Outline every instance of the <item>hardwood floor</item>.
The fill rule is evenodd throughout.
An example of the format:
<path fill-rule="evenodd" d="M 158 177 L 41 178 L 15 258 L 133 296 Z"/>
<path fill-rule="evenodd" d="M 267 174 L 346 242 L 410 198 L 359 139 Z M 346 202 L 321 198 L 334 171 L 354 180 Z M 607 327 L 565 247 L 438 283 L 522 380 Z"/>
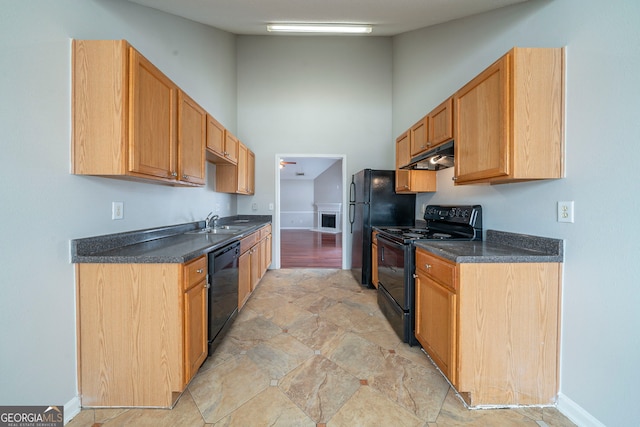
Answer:
<path fill-rule="evenodd" d="M 281 268 L 341 268 L 342 264 L 342 232 L 337 234 L 316 232 L 315 231 L 294 229 L 290 230 L 280 230 L 281 251 L 280 249 Z"/>

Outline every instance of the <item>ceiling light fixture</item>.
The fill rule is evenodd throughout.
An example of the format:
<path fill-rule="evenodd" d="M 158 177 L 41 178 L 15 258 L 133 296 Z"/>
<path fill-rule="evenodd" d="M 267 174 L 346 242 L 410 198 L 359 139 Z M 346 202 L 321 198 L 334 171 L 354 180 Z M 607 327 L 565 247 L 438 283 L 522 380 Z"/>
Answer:
<path fill-rule="evenodd" d="M 372 32 L 372 25 L 341 24 L 267 24 L 267 31 L 272 32 L 308 33 L 340 34 L 367 34 Z"/>

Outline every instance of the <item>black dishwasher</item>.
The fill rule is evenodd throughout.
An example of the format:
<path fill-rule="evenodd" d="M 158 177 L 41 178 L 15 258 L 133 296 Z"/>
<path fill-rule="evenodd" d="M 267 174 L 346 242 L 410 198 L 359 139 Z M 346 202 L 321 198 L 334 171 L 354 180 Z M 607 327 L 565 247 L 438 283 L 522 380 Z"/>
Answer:
<path fill-rule="evenodd" d="M 208 279 L 209 283 L 208 304 L 208 354 L 211 355 L 220 344 L 223 338 L 234 321 L 238 311 L 238 261 L 240 250 L 240 242 L 234 242 L 212 252 L 208 256 Z"/>

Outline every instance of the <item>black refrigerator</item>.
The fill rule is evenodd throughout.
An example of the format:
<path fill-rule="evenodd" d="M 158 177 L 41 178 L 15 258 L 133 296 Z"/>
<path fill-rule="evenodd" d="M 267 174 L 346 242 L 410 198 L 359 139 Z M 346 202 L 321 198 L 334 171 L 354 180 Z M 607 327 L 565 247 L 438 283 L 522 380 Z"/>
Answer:
<path fill-rule="evenodd" d="M 371 256 L 371 235 L 373 226 L 413 226 L 415 221 L 415 212 L 416 196 L 412 194 L 395 194 L 395 171 L 364 169 L 353 175 L 350 187 L 349 212 L 350 230 L 352 237 L 352 272 L 355 278 L 363 285 L 371 286 L 372 263 Z"/>

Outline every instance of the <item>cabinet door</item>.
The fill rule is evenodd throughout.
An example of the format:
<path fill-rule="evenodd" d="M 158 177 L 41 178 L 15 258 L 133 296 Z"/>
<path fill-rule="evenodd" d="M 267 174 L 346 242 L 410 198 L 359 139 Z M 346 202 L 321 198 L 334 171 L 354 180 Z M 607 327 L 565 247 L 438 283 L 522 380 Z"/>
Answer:
<path fill-rule="evenodd" d="M 265 250 L 266 253 L 264 258 L 265 260 L 265 272 L 271 264 L 272 262 L 272 235 L 270 234 L 266 237 Z"/>
<path fill-rule="evenodd" d="M 247 150 L 247 165 L 246 174 L 247 194 L 253 195 L 255 192 L 255 154 L 251 150 Z"/>
<path fill-rule="evenodd" d="M 239 142 L 238 151 L 237 174 L 237 186 L 236 190 L 238 193 L 245 194 L 247 193 L 247 177 L 248 155 L 248 151 L 247 147 L 243 144 Z"/>
<path fill-rule="evenodd" d="M 214 163 L 228 163 L 229 160 L 225 152 L 225 140 L 227 132 L 223 125 L 216 120 L 213 116 L 207 114 L 206 148 L 207 154 L 207 160 L 208 160 Z"/>
<path fill-rule="evenodd" d="M 456 327 L 456 294 L 427 277 L 424 273 L 419 270 L 415 282 L 416 313 L 415 336 L 437 365 L 452 383 L 456 385 L 455 357 L 457 348 L 455 335 Z"/>
<path fill-rule="evenodd" d="M 409 133 L 405 132 L 396 139 L 396 193 L 405 192 L 409 191 L 409 183 L 410 175 L 408 170 L 401 170 L 400 167 L 409 163 L 410 159 L 409 151 L 410 149 L 410 142 Z"/>
<path fill-rule="evenodd" d="M 241 309 L 249 297 L 251 293 L 251 277 L 250 273 L 251 269 L 251 264 L 250 260 L 251 256 L 249 249 L 239 256 L 239 280 L 238 303 L 238 308 Z"/>
<path fill-rule="evenodd" d="M 419 154 L 427 149 L 428 147 L 427 141 L 429 133 L 429 127 L 428 125 L 429 121 L 427 115 L 410 128 L 410 156 L 413 157 Z"/>
<path fill-rule="evenodd" d="M 205 150 L 206 128 L 207 124 L 206 113 L 200 106 L 183 92 L 179 90 L 178 115 L 178 170 L 179 180 L 193 184 L 203 185 L 205 181 Z"/>
<path fill-rule="evenodd" d="M 239 151 L 239 142 L 237 138 L 232 134 L 230 132 L 226 132 L 225 139 L 225 147 L 224 145 L 225 156 L 232 164 L 237 164 L 239 154 L 238 149 Z"/>
<path fill-rule="evenodd" d="M 429 113 L 429 126 L 428 147 L 431 148 L 435 147 L 453 139 L 453 99 L 450 97 L 445 101 Z"/>
<path fill-rule="evenodd" d="M 250 250 L 250 288 L 252 293 L 257 286 L 261 276 L 260 273 L 260 269 L 261 247 L 259 242 Z"/>
<path fill-rule="evenodd" d="M 456 137 L 455 148 L 455 178 L 457 183 L 486 179 L 509 175 L 509 153 L 510 124 L 508 119 L 510 110 L 509 97 L 509 67 L 511 56 L 507 54 L 480 74 L 461 89 L 454 95 L 455 133 Z"/>
<path fill-rule="evenodd" d="M 374 231 L 372 239 L 372 261 L 371 259 L 372 267 L 372 284 L 377 290 L 378 286 L 378 255 L 377 236 L 377 232 Z"/>
<path fill-rule="evenodd" d="M 196 285 L 186 291 L 184 296 L 185 352 L 185 385 L 193 377 L 207 356 L 207 293 L 206 280 L 203 280 Z"/>
<path fill-rule="evenodd" d="M 177 110 L 177 88 L 174 83 L 163 74 L 145 58 L 134 49 L 130 47 L 130 73 L 129 88 L 131 101 L 129 122 L 129 171 L 150 176 L 173 179 L 177 178 L 177 131 L 176 126 Z"/>

